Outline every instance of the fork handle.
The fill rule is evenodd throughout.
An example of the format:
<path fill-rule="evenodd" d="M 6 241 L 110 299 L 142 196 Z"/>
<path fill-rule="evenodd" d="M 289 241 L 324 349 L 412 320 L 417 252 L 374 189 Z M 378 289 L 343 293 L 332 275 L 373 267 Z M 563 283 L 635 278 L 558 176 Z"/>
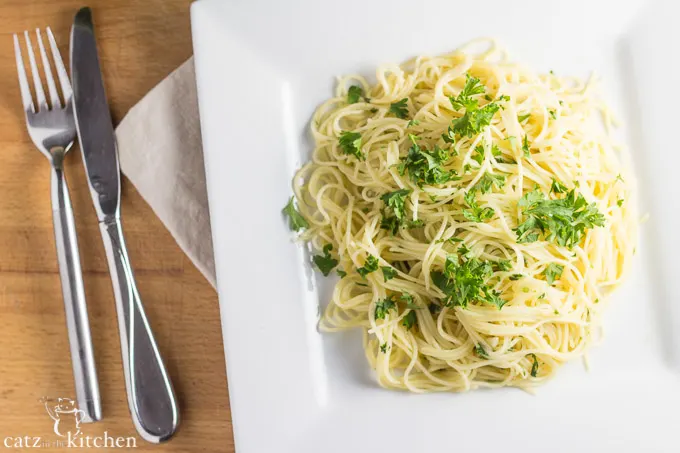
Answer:
<path fill-rule="evenodd" d="M 61 162 L 63 155 L 58 159 L 54 159 L 51 172 L 51 196 L 55 237 L 62 291 L 64 303 L 77 402 L 79 409 L 85 413 L 82 422 L 88 423 L 100 420 L 102 416 L 101 403 L 85 296 L 72 206 Z"/>
<path fill-rule="evenodd" d="M 179 421 L 179 412 L 175 394 L 148 320 L 136 285 L 119 218 L 115 216 L 108 216 L 99 222 L 112 279 L 118 317 L 124 373 L 129 406 L 133 422 L 139 434 L 148 442 L 157 443 L 166 441 L 176 433 Z"/>

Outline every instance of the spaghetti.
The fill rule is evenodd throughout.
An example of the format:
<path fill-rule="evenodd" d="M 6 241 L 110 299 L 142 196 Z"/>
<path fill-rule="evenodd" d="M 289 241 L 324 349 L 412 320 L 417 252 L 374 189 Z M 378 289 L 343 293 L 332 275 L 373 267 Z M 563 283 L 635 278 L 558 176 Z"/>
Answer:
<path fill-rule="evenodd" d="M 590 346 L 601 338 L 601 314 L 608 295 L 622 282 L 629 268 L 637 241 L 633 180 L 611 135 L 614 119 L 598 94 L 596 81 L 536 73 L 511 61 L 493 41 L 476 41 L 444 56 L 415 58 L 401 65 L 385 65 L 377 69 L 375 85 L 356 75 L 340 78 L 335 97 L 322 104 L 314 115 L 311 128 L 316 145 L 311 160 L 296 173 L 293 185 L 299 209 L 307 227 L 300 237 L 320 253 L 314 260 L 326 274 L 334 267 L 341 276 L 319 324 L 324 331 L 362 328 L 366 356 L 382 387 L 415 391 L 464 391 L 481 387 L 515 386 L 528 389 L 549 379 L 561 363 L 584 355 Z"/>

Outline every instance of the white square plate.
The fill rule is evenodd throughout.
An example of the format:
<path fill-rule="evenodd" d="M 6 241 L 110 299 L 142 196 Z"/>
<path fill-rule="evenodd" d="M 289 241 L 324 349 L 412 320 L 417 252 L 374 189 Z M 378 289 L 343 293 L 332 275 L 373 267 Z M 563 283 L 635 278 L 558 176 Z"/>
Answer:
<path fill-rule="evenodd" d="M 318 0 L 286 1 L 203 1 L 191 6 L 199 100 L 236 449 L 241 453 L 288 452 L 292 453 L 469 451 L 482 452 L 677 452 L 680 396 L 680 291 L 675 279 L 676 257 L 680 256 L 678 200 L 680 71 L 671 45 L 680 43 L 675 2 L 571 0 L 555 1 L 346 0 L 338 3 Z M 280 211 L 291 194 L 291 177 L 312 150 L 307 123 L 317 105 L 331 95 L 336 74 L 357 73 L 372 74 L 376 65 L 450 50 L 479 36 L 495 36 L 509 50 L 512 58 L 541 70 L 583 76 L 594 70 L 602 76 L 607 97 L 622 119 L 639 178 L 641 212 L 650 212 L 651 222 L 644 227 L 632 279 L 612 298 L 605 321 L 606 336 L 603 345 L 592 351 L 590 373 L 579 363 L 568 364 L 535 397 L 516 389 L 421 395 L 383 390 L 374 383 L 357 334 L 319 334 L 316 328 L 319 306 L 326 303 L 322 278 L 312 273 L 305 250 L 294 242 Z"/>

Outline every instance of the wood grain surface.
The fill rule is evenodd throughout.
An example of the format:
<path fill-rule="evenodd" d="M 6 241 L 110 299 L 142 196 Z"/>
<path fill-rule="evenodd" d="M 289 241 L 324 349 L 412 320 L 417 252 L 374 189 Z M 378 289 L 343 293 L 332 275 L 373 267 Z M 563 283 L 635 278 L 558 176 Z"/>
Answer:
<path fill-rule="evenodd" d="M 11 34 L 51 26 L 63 56 L 67 61 L 70 24 L 82 1 L 66 0 L 0 0 L 0 135 L 2 155 L 0 171 L 0 451 L 25 451 L 6 447 L 6 438 L 32 437 L 54 440 L 53 423 L 39 399 L 43 397 L 75 397 L 51 218 L 48 163 L 29 140 L 21 110 Z M 136 451 L 230 452 L 234 450 L 217 297 L 213 289 L 194 267 L 131 184 L 124 179 L 121 210 L 131 258 L 144 304 L 179 398 L 182 417 L 179 433 L 169 443 L 153 446 L 136 437 Z M 132 105 L 192 54 L 188 0 L 91 0 L 104 77 L 114 121 L 119 122 Z M 66 158 L 66 169 L 75 215 L 105 418 L 99 423 L 81 426 L 83 435 L 121 437 L 136 436 L 128 411 L 121 361 L 118 331 L 112 288 L 98 226 L 77 147 Z M 51 447 L 45 451 L 64 451 L 64 447 Z"/>

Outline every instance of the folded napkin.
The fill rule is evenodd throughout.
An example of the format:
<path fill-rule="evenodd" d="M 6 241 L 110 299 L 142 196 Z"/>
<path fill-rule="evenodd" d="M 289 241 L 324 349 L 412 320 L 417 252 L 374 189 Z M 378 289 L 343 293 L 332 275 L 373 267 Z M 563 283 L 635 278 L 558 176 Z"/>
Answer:
<path fill-rule="evenodd" d="M 181 248 L 214 287 L 216 283 L 212 242 L 198 110 L 193 58 L 190 58 L 153 89 L 128 112 L 116 130 L 121 169 L 171 233 Z"/>

